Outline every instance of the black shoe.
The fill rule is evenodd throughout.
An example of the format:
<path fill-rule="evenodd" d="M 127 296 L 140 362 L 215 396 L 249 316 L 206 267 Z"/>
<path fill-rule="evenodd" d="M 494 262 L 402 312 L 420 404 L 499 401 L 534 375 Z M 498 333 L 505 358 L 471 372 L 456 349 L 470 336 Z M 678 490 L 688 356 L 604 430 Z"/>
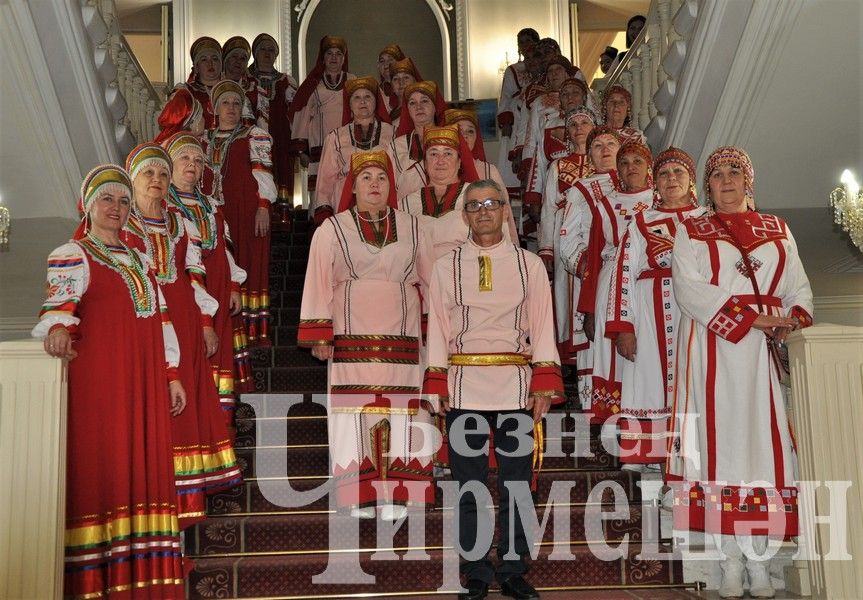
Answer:
<path fill-rule="evenodd" d="M 536 590 L 519 574 L 508 579 L 500 584 L 501 588 L 501 594 L 519 600 L 538 600 L 540 596 Z"/>
<path fill-rule="evenodd" d="M 465 593 L 460 593 L 458 596 L 458 600 L 483 600 L 488 594 L 488 589 L 489 585 L 485 582 L 477 579 L 471 579 L 467 581 L 465 587 L 469 590 Z"/>

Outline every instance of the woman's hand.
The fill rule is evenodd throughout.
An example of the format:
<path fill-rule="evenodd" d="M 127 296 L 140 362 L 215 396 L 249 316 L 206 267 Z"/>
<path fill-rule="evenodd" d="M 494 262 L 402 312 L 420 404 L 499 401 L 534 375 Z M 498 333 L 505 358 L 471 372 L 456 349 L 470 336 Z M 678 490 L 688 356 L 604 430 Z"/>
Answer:
<path fill-rule="evenodd" d="M 242 308 L 241 293 L 233 290 L 230 294 L 230 302 L 229 306 L 231 315 L 235 315 L 239 314 Z"/>
<path fill-rule="evenodd" d="M 794 317 L 783 317 L 763 314 L 759 314 L 751 326 L 765 333 L 769 337 L 774 338 L 781 342 L 792 331 L 798 327 L 799 323 Z"/>
<path fill-rule="evenodd" d="M 44 339 L 43 344 L 45 351 L 51 356 L 56 358 L 72 360 L 77 356 L 77 352 L 72 347 L 72 342 L 71 337 L 68 331 L 65 327 L 57 327 Z"/>
<path fill-rule="evenodd" d="M 269 208 L 259 207 L 256 212 L 255 219 L 255 235 L 258 237 L 264 237 L 269 233 L 270 227 L 270 220 L 271 220 Z"/>
<path fill-rule="evenodd" d="M 203 336 L 207 353 L 207 357 L 212 357 L 218 349 L 219 343 L 219 339 L 213 327 L 205 326 L 203 329 Z"/>
<path fill-rule="evenodd" d="M 175 417 L 182 413 L 186 405 L 186 394 L 182 385 L 179 380 L 169 382 L 170 414 Z"/>
<path fill-rule="evenodd" d="M 326 345 L 321 345 L 313 346 L 311 350 L 312 355 L 316 358 L 323 361 L 328 360 L 332 358 L 333 352 L 333 346 L 328 344 Z"/>
<path fill-rule="evenodd" d="M 595 325 L 595 321 L 594 314 L 590 313 L 584 314 L 583 329 L 587 338 L 592 342 L 594 341 Z"/>
<path fill-rule="evenodd" d="M 623 332 L 618 334 L 615 342 L 618 353 L 629 361 L 634 361 L 636 355 L 637 345 L 636 335 L 633 333 L 627 332 Z"/>

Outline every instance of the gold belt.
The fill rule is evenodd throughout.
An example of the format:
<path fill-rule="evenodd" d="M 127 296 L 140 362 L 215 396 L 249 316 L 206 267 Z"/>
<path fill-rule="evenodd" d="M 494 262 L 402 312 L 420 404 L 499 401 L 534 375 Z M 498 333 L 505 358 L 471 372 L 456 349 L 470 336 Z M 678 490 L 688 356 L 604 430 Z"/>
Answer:
<path fill-rule="evenodd" d="M 454 354 L 450 356 L 450 364 L 456 366 L 492 366 L 515 365 L 529 365 L 531 357 L 521 354 L 511 353 L 485 354 L 474 353 L 470 354 Z"/>

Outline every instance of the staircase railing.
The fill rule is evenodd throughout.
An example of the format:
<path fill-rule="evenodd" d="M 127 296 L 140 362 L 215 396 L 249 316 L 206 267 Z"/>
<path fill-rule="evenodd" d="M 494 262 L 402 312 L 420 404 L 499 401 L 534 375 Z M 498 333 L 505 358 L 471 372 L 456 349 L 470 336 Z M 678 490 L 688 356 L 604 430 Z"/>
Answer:
<path fill-rule="evenodd" d="M 665 116 L 673 105 L 679 80 L 687 55 L 688 48 L 687 43 L 694 31 L 700 4 L 699 0 L 653 0 L 649 9 L 645 26 L 623 60 L 609 77 L 605 89 L 615 84 L 620 84 L 632 94 L 632 124 L 646 132 L 649 143 L 653 146 L 658 144 L 664 131 Z"/>
<path fill-rule="evenodd" d="M 114 0 L 80 0 L 86 28 L 95 46 L 94 63 L 104 85 L 105 97 L 112 114 L 116 119 L 116 138 L 122 156 L 130 150 L 134 145 L 152 139 L 158 131 L 156 119 L 165 99 L 155 89 L 128 44 L 119 27 L 117 7 Z"/>

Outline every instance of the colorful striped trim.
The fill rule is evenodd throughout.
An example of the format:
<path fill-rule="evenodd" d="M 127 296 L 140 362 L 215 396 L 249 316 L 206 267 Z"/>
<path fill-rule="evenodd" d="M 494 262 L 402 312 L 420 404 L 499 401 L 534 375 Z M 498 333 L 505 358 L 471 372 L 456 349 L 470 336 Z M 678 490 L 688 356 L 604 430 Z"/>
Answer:
<path fill-rule="evenodd" d="M 349 336 L 334 336 L 334 345 L 333 362 L 348 363 L 358 363 L 363 362 L 374 363 L 410 364 L 414 365 L 419 364 L 419 342 L 416 337 L 406 336 L 369 336 L 351 335 Z"/>
<path fill-rule="evenodd" d="M 297 342 L 299 346 L 306 347 L 331 344 L 334 338 L 333 334 L 332 319 L 301 319 L 299 324 L 297 336 Z"/>

